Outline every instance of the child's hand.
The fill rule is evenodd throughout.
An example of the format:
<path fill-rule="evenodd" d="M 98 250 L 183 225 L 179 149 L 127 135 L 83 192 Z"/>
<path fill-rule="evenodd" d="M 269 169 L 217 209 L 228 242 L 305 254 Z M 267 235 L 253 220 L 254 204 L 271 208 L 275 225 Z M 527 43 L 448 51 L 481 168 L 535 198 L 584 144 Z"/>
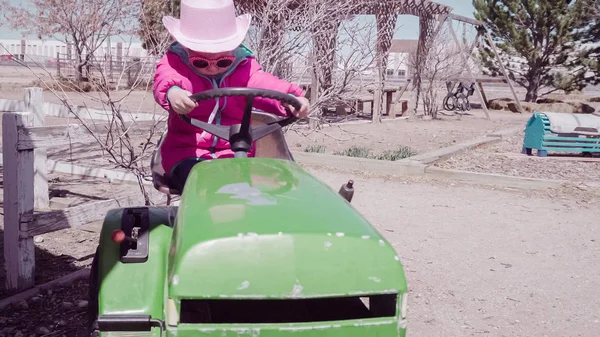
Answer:
<path fill-rule="evenodd" d="M 190 99 L 191 93 L 178 87 L 174 87 L 168 91 L 167 97 L 174 111 L 179 114 L 186 114 L 192 111 L 197 105 L 197 103 Z"/>
<path fill-rule="evenodd" d="M 293 115 L 300 119 L 304 118 L 308 116 L 310 107 L 310 103 L 308 99 L 304 97 L 296 97 L 299 102 L 301 103 L 301 107 L 300 110 L 296 110 L 293 106 L 289 105 L 288 106 L 288 107 Z"/>

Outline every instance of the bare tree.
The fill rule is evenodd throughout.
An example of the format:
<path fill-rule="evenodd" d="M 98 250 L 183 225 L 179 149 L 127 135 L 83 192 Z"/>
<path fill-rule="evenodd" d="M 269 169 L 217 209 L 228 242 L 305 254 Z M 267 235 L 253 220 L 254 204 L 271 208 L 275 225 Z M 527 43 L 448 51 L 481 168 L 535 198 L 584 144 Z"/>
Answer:
<path fill-rule="evenodd" d="M 322 122 L 322 111 L 324 107 L 333 106 L 341 107 L 343 109 L 347 108 L 348 103 L 352 106 L 357 97 L 370 95 L 366 90 L 374 88 L 376 79 L 374 75 L 377 70 L 375 66 L 376 58 L 375 42 L 377 34 L 377 27 L 374 20 L 360 20 L 360 17 L 355 17 L 350 20 L 342 21 L 339 27 L 339 31 L 332 74 L 331 86 L 324 91 L 312 102 L 313 110 L 312 116 L 318 123 Z M 311 71 L 319 71 L 319 60 L 313 59 Z M 319 78 L 324 74 L 317 74 Z"/>
<path fill-rule="evenodd" d="M 313 126 L 318 126 L 324 109 L 329 107 L 342 106 L 356 96 L 362 89 L 366 89 L 368 81 L 374 81 L 372 76 L 367 77 L 363 74 L 374 66 L 375 54 L 376 25 L 374 20 L 362 20 L 351 15 L 358 9 L 359 4 L 349 1 L 343 3 L 319 0 L 307 0 L 300 3 L 294 0 L 266 0 L 260 11 L 256 11 L 251 2 L 239 2 L 238 12 L 251 12 L 253 19 L 252 27 L 245 42 L 248 47 L 253 50 L 264 69 L 287 80 L 302 84 L 311 90 L 311 114 L 309 118 L 314 121 Z M 331 38 L 335 39 L 330 49 L 326 51 L 327 55 L 322 55 L 316 52 L 316 41 L 325 41 L 331 43 Z M 331 74 L 324 74 L 323 69 L 332 64 Z M 318 79 L 313 84 L 313 78 Z M 327 90 L 322 90 L 325 84 Z"/>
<path fill-rule="evenodd" d="M 166 51 L 165 47 L 168 42 L 172 41 L 172 38 L 163 26 L 162 21 L 163 16 L 167 15 L 176 16 L 179 14 L 180 6 L 180 1 L 146 0 L 141 0 L 141 14 L 138 21 L 140 27 L 138 34 L 142 42 L 143 48 L 147 50 L 148 54 L 158 56 L 162 56 Z"/>
<path fill-rule="evenodd" d="M 27 64 L 23 64 L 37 77 L 42 88 L 51 92 L 68 108 L 69 112 L 93 137 L 93 143 L 73 145 L 61 150 L 69 155 L 73 161 L 84 157 L 93 160 L 95 157 L 101 161 L 94 164 L 104 166 L 106 162 L 113 168 L 117 168 L 134 174 L 146 205 L 154 204 L 150 188 L 150 157 L 160 136 L 160 127 L 165 123 L 167 115 L 163 110 L 156 113 L 141 111 L 140 105 L 144 99 L 153 99 L 151 90 L 155 70 L 156 58 L 139 59 L 125 56 L 120 63 L 92 54 L 87 57 L 90 68 L 89 77 L 96 91 L 85 92 L 80 89 L 77 79 L 57 78 L 51 70 L 39 65 L 34 69 Z M 123 90 L 115 91 L 115 86 L 119 86 Z M 89 51 L 93 46 L 83 45 Z M 84 102 L 82 106 L 77 106 L 79 102 Z M 109 69 L 109 63 L 114 64 Z"/>
<path fill-rule="evenodd" d="M 28 35 L 33 34 L 41 38 L 51 38 L 64 41 L 69 48 L 73 47 L 76 58 L 74 65 L 78 75 L 77 80 L 81 82 L 85 79 L 85 70 L 89 70 L 91 59 L 98 49 L 102 47 L 110 35 L 130 34 L 134 32 L 135 27 L 132 23 L 139 13 L 139 2 L 135 0 L 33 0 L 29 6 L 25 7 L 15 6 L 9 0 L 0 0 L 0 10 L 4 15 L 7 24 L 13 29 L 19 30 Z"/>
<path fill-rule="evenodd" d="M 255 53 L 258 59 L 265 70 L 286 79 L 290 74 L 290 63 L 297 55 L 304 55 L 307 60 L 310 48 L 314 40 L 323 37 L 329 33 L 324 27 L 324 23 L 338 24 L 336 22 L 348 16 L 357 5 L 350 1 L 340 4 L 336 4 L 322 0 L 307 0 L 300 2 L 296 0 L 264 0 L 259 9 L 253 1 L 240 1 L 237 6 L 238 13 L 246 12 L 251 13 L 253 17 L 251 28 L 245 42 Z"/>
<path fill-rule="evenodd" d="M 446 83 L 453 79 L 458 79 L 463 73 L 465 66 L 460 55 L 461 52 L 465 52 L 464 46 L 457 46 L 453 41 L 448 28 L 442 28 L 432 42 L 429 52 L 424 57 L 423 69 L 421 73 L 421 77 L 424 84 L 421 97 L 425 116 L 430 116 L 435 120 L 439 111 L 439 91 L 444 91 L 446 87 Z M 415 69 L 417 60 L 416 49 L 408 58 L 408 62 L 411 68 Z M 470 64 L 466 67 L 473 67 L 474 65 Z"/>

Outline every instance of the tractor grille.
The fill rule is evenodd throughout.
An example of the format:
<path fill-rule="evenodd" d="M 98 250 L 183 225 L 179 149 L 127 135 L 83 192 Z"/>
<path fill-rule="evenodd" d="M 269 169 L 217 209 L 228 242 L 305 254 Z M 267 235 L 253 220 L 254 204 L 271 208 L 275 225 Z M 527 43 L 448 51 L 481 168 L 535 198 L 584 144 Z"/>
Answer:
<path fill-rule="evenodd" d="M 240 324 L 291 323 L 335 321 L 389 317 L 395 317 L 397 312 L 397 294 L 379 294 L 366 297 L 341 297 L 298 299 L 219 299 L 197 300 L 185 299 L 181 301 L 180 323 L 205 324 Z"/>

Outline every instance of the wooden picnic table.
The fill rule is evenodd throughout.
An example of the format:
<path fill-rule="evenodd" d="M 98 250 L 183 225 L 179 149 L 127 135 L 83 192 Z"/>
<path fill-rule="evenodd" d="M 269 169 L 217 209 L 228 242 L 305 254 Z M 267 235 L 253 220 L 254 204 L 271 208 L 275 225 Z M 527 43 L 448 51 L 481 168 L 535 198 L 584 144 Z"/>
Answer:
<path fill-rule="evenodd" d="M 382 113 L 382 115 L 388 115 L 390 114 L 390 110 L 393 100 L 393 94 L 399 90 L 396 88 L 384 88 L 383 91 L 385 94 L 385 100 L 386 104 L 385 105 L 385 109 Z M 368 89 L 369 94 L 374 94 L 374 89 Z"/>
<path fill-rule="evenodd" d="M 393 88 L 390 87 L 382 89 L 385 95 L 385 100 L 386 104 L 382 115 L 390 115 L 393 103 L 394 98 L 394 94 L 400 90 L 399 88 Z M 353 110 L 360 111 L 364 111 L 364 103 L 370 103 L 370 109 L 372 114 L 374 109 L 373 110 L 374 97 L 368 98 L 370 99 L 358 98 L 350 99 L 351 103 L 353 106 Z M 298 84 L 306 93 L 306 97 L 310 98 L 310 94 L 311 84 L 304 82 Z M 407 101 L 401 101 L 402 107 L 402 111 L 401 116 L 407 108 Z M 374 93 L 374 89 L 369 89 L 367 90 L 372 96 Z"/>

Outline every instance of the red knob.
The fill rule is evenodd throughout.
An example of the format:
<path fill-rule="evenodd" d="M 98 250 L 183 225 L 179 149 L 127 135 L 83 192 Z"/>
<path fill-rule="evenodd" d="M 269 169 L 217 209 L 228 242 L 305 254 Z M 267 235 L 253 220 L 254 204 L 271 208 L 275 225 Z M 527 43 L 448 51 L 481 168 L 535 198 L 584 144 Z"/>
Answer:
<path fill-rule="evenodd" d="M 126 240 L 126 236 L 124 232 L 121 230 L 114 230 L 112 233 L 111 237 L 114 242 L 117 243 L 121 243 Z"/>

